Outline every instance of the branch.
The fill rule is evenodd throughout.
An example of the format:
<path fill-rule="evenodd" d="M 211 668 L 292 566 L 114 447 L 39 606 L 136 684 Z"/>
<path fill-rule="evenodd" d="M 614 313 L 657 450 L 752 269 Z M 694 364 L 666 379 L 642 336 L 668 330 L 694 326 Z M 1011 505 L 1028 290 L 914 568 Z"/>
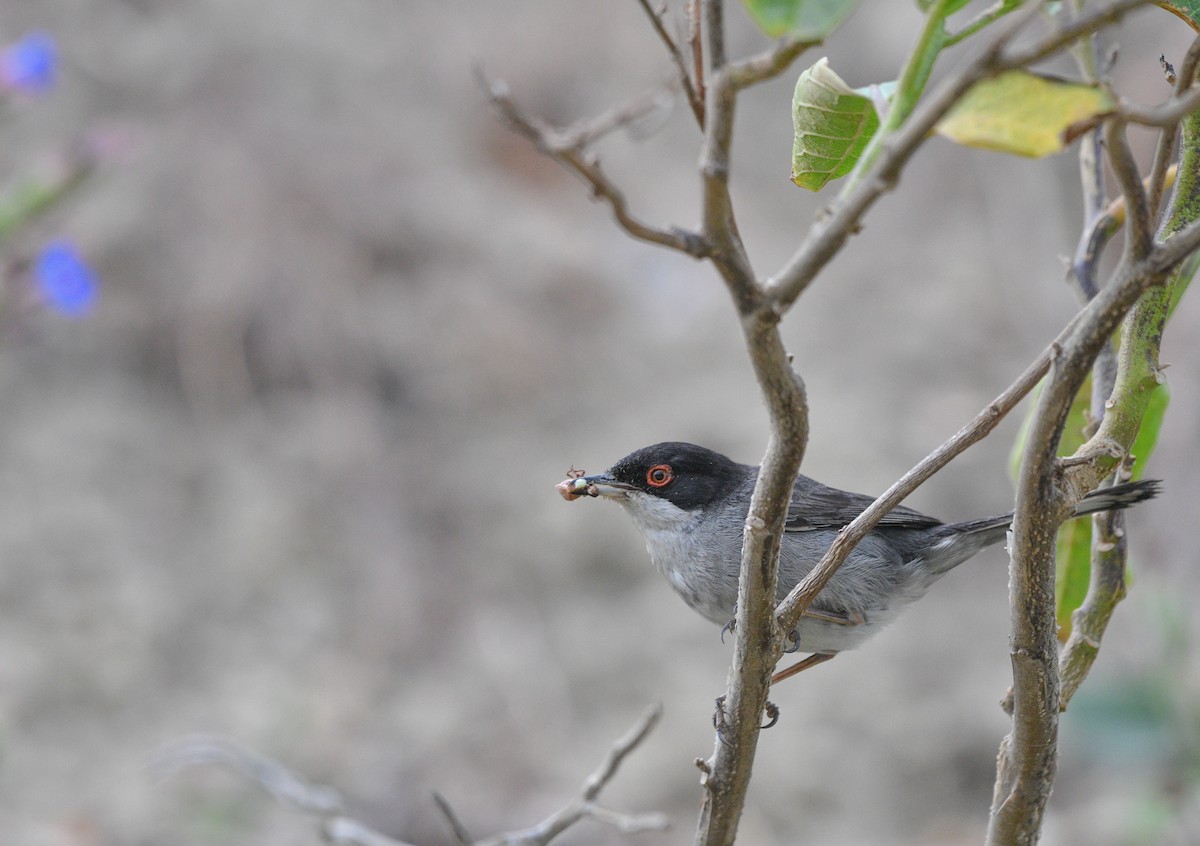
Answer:
<path fill-rule="evenodd" d="M 687 21 L 688 25 L 688 43 L 692 50 L 692 57 L 696 92 L 702 103 L 707 99 L 703 55 L 703 48 L 701 32 L 701 23 L 700 0 L 689 0 Z"/>
<path fill-rule="evenodd" d="M 182 739 L 166 746 L 155 756 L 153 767 L 161 777 L 173 775 L 188 767 L 209 764 L 224 766 L 256 782 L 283 806 L 317 817 L 320 830 L 326 841 L 337 846 L 413 846 L 405 842 L 384 835 L 345 815 L 341 795 L 332 788 L 309 784 L 279 763 L 249 748 L 223 738 L 196 737 Z M 440 794 L 434 793 L 434 801 L 449 821 L 456 840 L 463 846 L 544 846 L 579 821 L 588 819 L 612 826 L 625 834 L 667 829 L 669 822 L 661 814 L 625 815 L 597 805 L 595 801 L 599 794 L 611 781 L 624 759 L 643 742 L 661 717 L 661 706 L 652 706 L 625 736 L 616 741 L 604 761 L 583 783 L 579 796 L 565 807 L 531 828 L 498 835 L 478 841 L 472 840 L 446 800 Z"/>
<path fill-rule="evenodd" d="M 1116 113 L 1127 122 L 1167 129 L 1172 129 L 1184 117 L 1200 107 L 1200 89 L 1193 88 L 1183 95 L 1172 99 L 1157 107 L 1146 107 L 1123 100 L 1119 101 Z"/>
<path fill-rule="evenodd" d="M 1057 340 L 1038 356 L 1014 382 L 982 410 L 965 426 L 901 477 L 856 518 L 841 530 L 819 563 L 788 595 L 775 610 L 781 631 L 792 631 L 812 602 L 863 538 L 875 527 L 878 522 L 921 485 L 958 455 L 983 438 L 1034 388 L 1047 371 L 1059 348 Z M 1058 338 L 1065 338 L 1074 324 L 1074 319 Z"/>
<path fill-rule="evenodd" d="M 786 38 L 781 40 L 771 49 L 763 52 L 758 55 L 729 66 L 727 70 L 732 86 L 739 91 L 775 77 L 785 71 L 804 51 L 821 42 Z"/>
<path fill-rule="evenodd" d="M 1000 58 L 1000 70 L 1010 70 L 1024 67 L 1048 57 L 1079 38 L 1120 21 L 1125 15 L 1134 10 L 1151 4 L 1154 0 L 1117 0 L 1110 4 L 1074 19 L 1050 33 L 1039 38 L 1024 46 L 1006 50 Z M 1033 3 L 1034 7 L 1045 4 Z"/>
<path fill-rule="evenodd" d="M 1092 216 L 1090 224 L 1081 235 L 1071 266 L 1071 272 L 1080 286 L 1085 300 L 1095 295 L 1097 288 L 1095 278 L 1097 262 L 1104 249 L 1124 224 L 1126 219 L 1126 207 L 1124 195 L 1115 199 L 1098 215 Z M 1161 182 L 1158 186 L 1158 195 L 1174 186 L 1178 170 L 1177 165 L 1172 164 L 1161 176 Z M 1148 197 L 1154 194 L 1154 186 L 1148 178 L 1142 183 Z"/>
<path fill-rule="evenodd" d="M 663 229 L 644 223 L 630 212 L 625 196 L 603 172 L 595 156 L 585 151 L 585 146 L 608 131 L 627 124 L 649 111 L 651 105 L 644 99 L 625 109 L 616 109 L 594 120 L 565 129 L 557 129 L 522 111 L 512 98 L 507 87 L 501 80 L 490 80 L 478 66 L 475 75 L 489 102 L 512 129 L 532 141 L 538 149 L 581 178 L 591 187 L 594 196 L 608 203 L 618 224 L 633 238 L 673 249 L 696 258 L 706 257 L 709 249 L 703 238 L 694 232 L 675 227 Z"/>
<path fill-rule="evenodd" d="M 1126 230 L 1129 246 L 1133 256 L 1139 258 L 1145 256 L 1150 249 L 1153 237 L 1147 194 L 1125 132 L 1125 124 L 1122 120 L 1113 118 L 1105 121 L 1104 134 L 1109 163 L 1125 200 L 1126 216 Z"/>
<path fill-rule="evenodd" d="M 1124 458 L 1137 427 L 1115 439 L 1103 434 L 1117 416 L 1114 404 L 1097 433 L 1081 451 L 1064 464 L 1056 455 L 1069 409 L 1101 347 L 1108 344 L 1119 323 L 1141 297 L 1146 304 L 1159 300 L 1163 279 L 1172 238 L 1140 258 L 1130 251 L 1110 283 L 1087 304 L 1055 362 L 1031 421 L 1023 455 L 1010 542 L 1011 656 L 1014 674 L 1012 728 L 1001 747 L 987 842 L 995 846 L 1036 842 L 1056 765 L 1058 712 L 1062 706 L 1054 599 L 1055 536 L 1059 525 L 1086 491 L 1090 490 Z M 1130 352 L 1136 342 L 1131 331 L 1122 350 L 1120 364 L 1144 357 Z M 1077 642 L 1093 652 L 1099 636 L 1085 626 Z M 1084 673 L 1090 661 L 1082 652 L 1068 662 L 1082 661 Z M 1129 384 L 1118 371 L 1118 387 Z M 1179 232 L 1191 234 L 1194 225 Z"/>
<path fill-rule="evenodd" d="M 320 829 L 328 841 L 339 846 L 412 846 L 407 843 L 386 836 L 344 815 L 344 804 L 339 792 L 330 787 L 310 784 L 277 761 L 232 740 L 220 737 L 194 736 L 171 742 L 158 751 L 151 763 L 152 770 L 161 778 L 172 776 L 187 768 L 202 765 L 215 765 L 225 767 L 256 783 L 282 806 L 316 817 Z"/>
<path fill-rule="evenodd" d="M 662 831 L 669 827 L 669 821 L 661 814 L 626 815 L 595 805 L 595 799 L 609 783 L 626 757 L 643 742 L 661 717 L 661 707 L 656 705 L 647 710 L 630 731 L 616 742 L 600 766 L 584 780 L 579 796 L 562 809 L 531 828 L 498 835 L 478 842 L 475 846 L 544 846 L 579 821 L 587 819 L 613 826 L 625 834 L 647 831 Z"/>
<path fill-rule="evenodd" d="M 639 4 L 650 20 L 653 28 L 665 47 L 676 68 L 680 84 L 698 125 L 703 128 L 705 123 L 704 100 L 692 82 L 683 53 L 664 25 L 665 5 L 656 12 L 648 0 L 638 0 Z"/>
<path fill-rule="evenodd" d="M 1042 36 L 1020 49 L 1006 49 L 1017 34 L 1040 14 L 1043 3 L 1033 1 L 1014 14 L 971 63 L 953 77 L 945 81 L 917 107 L 903 125 L 881 143 L 880 154 L 873 167 L 836 200 L 826 216 L 813 225 L 803 242 L 781 270 L 765 283 L 767 297 L 781 313 L 791 307 L 816 276 L 860 227 L 862 218 L 872 205 L 897 182 L 901 171 L 939 121 L 976 82 L 1004 71 L 1029 64 L 1055 52 L 1079 37 L 1114 22 L 1134 8 L 1147 4 L 1150 0 L 1119 0 L 1110 5 L 1073 21 L 1056 31 Z"/>
<path fill-rule="evenodd" d="M 802 460 L 808 436 L 808 410 L 804 384 L 793 369 L 778 331 L 779 313 L 766 304 L 739 235 L 729 193 L 730 151 L 737 91 L 782 70 L 804 47 L 786 41 L 770 52 L 738 65 L 726 65 L 722 3 L 718 0 L 702 0 L 703 48 L 710 64 L 707 90 L 705 138 L 700 165 L 703 194 L 703 235 L 713 249 L 710 256 L 738 307 L 747 348 L 770 419 L 770 437 L 747 515 L 743 537 L 733 657 L 713 756 L 703 765 L 705 793 L 694 842 L 711 846 L 732 846 L 747 795 L 772 669 L 782 653 L 783 640 L 772 613 L 776 592 L 780 544 L 792 487 Z"/>
<path fill-rule="evenodd" d="M 1020 6 L 1001 0 L 997 0 L 993 5 L 983 10 L 973 19 L 956 32 L 946 36 L 945 46 L 950 47 L 975 34 L 1016 9 Z"/>
<path fill-rule="evenodd" d="M 1087 594 L 1082 604 L 1071 615 L 1071 633 L 1063 648 L 1059 663 L 1062 685 L 1059 708 L 1064 711 L 1089 672 L 1098 654 L 1101 639 L 1116 606 L 1126 595 L 1125 573 L 1127 562 L 1127 544 L 1123 528 L 1124 520 L 1123 511 L 1094 515 L 1090 574 Z"/>

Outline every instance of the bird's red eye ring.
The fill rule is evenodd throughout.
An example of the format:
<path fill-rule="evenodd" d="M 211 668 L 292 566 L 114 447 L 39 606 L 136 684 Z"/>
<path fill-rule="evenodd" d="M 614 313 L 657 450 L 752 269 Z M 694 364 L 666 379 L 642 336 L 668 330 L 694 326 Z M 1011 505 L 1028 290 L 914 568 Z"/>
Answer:
<path fill-rule="evenodd" d="M 664 487 L 670 483 L 673 479 L 673 473 L 669 465 L 663 464 L 652 466 L 647 472 L 646 477 L 647 484 L 653 487 L 659 488 Z"/>

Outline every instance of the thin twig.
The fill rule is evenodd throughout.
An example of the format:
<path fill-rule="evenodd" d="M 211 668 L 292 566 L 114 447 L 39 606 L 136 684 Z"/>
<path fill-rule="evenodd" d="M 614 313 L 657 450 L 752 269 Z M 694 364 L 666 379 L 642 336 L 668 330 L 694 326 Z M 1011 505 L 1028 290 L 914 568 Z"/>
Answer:
<path fill-rule="evenodd" d="M 1175 126 L 1183 117 L 1200 108 L 1200 89 L 1193 88 L 1180 96 L 1171 99 L 1158 107 L 1147 107 L 1125 101 L 1119 102 L 1116 113 L 1127 122 L 1153 127 L 1169 129 Z"/>
<path fill-rule="evenodd" d="M 510 127 L 534 143 L 538 149 L 584 180 L 591 188 L 594 196 L 608 203 L 618 224 L 634 238 L 673 249 L 696 258 L 708 255 L 709 248 L 704 239 L 697 233 L 677 227 L 663 229 L 644 223 L 630 212 L 623 192 L 604 174 L 595 156 L 585 151 L 580 144 L 595 138 L 595 125 L 613 126 L 613 119 L 591 121 L 592 130 L 559 130 L 522 111 L 512 98 L 506 85 L 502 81 L 489 79 L 480 68 L 476 68 L 476 76 L 488 100 Z"/>
<path fill-rule="evenodd" d="M 792 631 L 812 602 L 833 576 L 840 565 L 875 525 L 904 499 L 966 449 L 983 438 L 1033 389 L 1048 370 L 1059 349 L 1057 340 L 1039 355 L 1015 381 L 982 410 L 966 425 L 901 477 L 849 524 L 841 530 L 819 563 L 788 595 L 775 610 L 781 631 Z M 1059 337 L 1064 338 L 1069 330 L 1069 326 Z"/>
<path fill-rule="evenodd" d="M 1129 244 L 1135 258 L 1146 256 L 1151 247 L 1153 239 L 1153 229 L 1150 217 L 1146 192 L 1125 132 L 1125 125 L 1123 121 L 1114 118 L 1107 120 L 1104 129 L 1108 160 L 1125 201 L 1126 213 L 1126 230 Z"/>
<path fill-rule="evenodd" d="M 707 102 L 706 79 L 703 54 L 703 43 L 701 34 L 702 26 L 700 0 L 690 0 L 688 8 L 688 42 L 692 51 L 692 59 L 696 92 L 702 104 Z"/>
<path fill-rule="evenodd" d="M 821 42 L 783 38 L 773 48 L 750 58 L 738 62 L 729 66 L 727 71 L 731 85 L 737 90 L 747 88 L 775 77 L 786 70 L 804 51 Z"/>
<path fill-rule="evenodd" d="M 998 59 L 999 70 L 1022 68 L 1048 57 L 1082 36 L 1117 22 L 1132 10 L 1152 4 L 1153 0 L 1116 0 L 1110 4 L 1094 10 L 1073 20 L 1027 45 L 1006 49 Z M 1043 3 L 1034 3 L 1038 12 Z"/>
<path fill-rule="evenodd" d="M 975 34 L 1019 7 L 1002 0 L 997 0 L 993 5 L 983 10 L 973 19 L 966 24 L 958 31 L 947 36 L 945 46 L 950 47 Z"/>
<path fill-rule="evenodd" d="M 616 742 L 600 766 L 585 779 L 578 798 L 533 827 L 496 836 L 478 842 L 477 846 L 544 846 L 579 821 L 588 819 L 615 827 L 624 833 L 666 830 L 670 822 L 661 814 L 628 815 L 598 806 L 594 801 L 599 793 L 610 781 L 625 758 L 644 741 L 661 716 L 661 706 L 655 705 L 648 709 L 630 731 Z"/>
<path fill-rule="evenodd" d="M 627 756 L 639 746 L 659 722 L 662 712 L 661 704 L 650 707 L 626 735 L 617 740 L 604 760 L 583 782 L 582 796 L 586 801 L 593 801 L 609 783 Z"/>
<path fill-rule="evenodd" d="M 439 792 L 435 790 L 430 793 L 433 800 L 446 822 L 452 834 L 459 846 L 470 846 L 475 842 L 465 825 L 459 818 L 447 799 Z"/>
<path fill-rule="evenodd" d="M 412 846 L 407 843 L 387 836 L 346 815 L 338 792 L 328 787 L 310 784 L 278 762 L 247 747 L 224 738 L 198 737 L 184 739 L 165 746 L 155 757 L 153 768 L 162 776 L 173 775 L 186 768 L 198 765 L 222 765 L 256 782 L 282 805 L 317 817 L 319 829 L 327 842 L 340 846 Z M 433 793 L 435 803 L 449 823 L 453 835 L 460 846 L 545 846 L 577 822 L 587 819 L 615 827 L 623 833 L 666 830 L 670 822 L 661 814 L 628 815 L 597 805 L 594 800 L 610 782 L 627 756 L 643 742 L 661 717 L 661 706 L 655 705 L 648 709 L 626 735 L 616 741 L 601 765 L 584 781 L 579 796 L 562 809 L 531 828 L 501 834 L 478 841 L 473 840 L 447 800 L 439 793 Z"/>
<path fill-rule="evenodd" d="M 1077 246 L 1070 270 L 1085 301 L 1094 296 L 1098 289 L 1096 279 L 1096 263 L 1102 250 L 1118 228 L 1114 225 L 1104 226 L 1105 210 L 1104 165 L 1100 154 L 1102 132 L 1098 127 L 1087 133 L 1081 140 L 1079 155 L 1080 166 L 1081 190 L 1086 224 Z"/>
<path fill-rule="evenodd" d="M 299 777 L 279 762 L 251 748 L 230 739 L 216 736 L 198 735 L 181 738 L 163 746 L 154 755 L 150 763 L 151 771 L 159 778 L 172 777 L 184 769 L 201 765 L 218 765 L 234 771 L 258 784 L 280 804 L 305 813 L 323 815 L 338 814 L 345 808 L 339 793 L 332 788 L 311 784 Z"/>
<path fill-rule="evenodd" d="M 338 791 L 330 787 L 312 784 L 295 774 L 281 763 L 255 750 L 227 738 L 204 736 L 182 738 L 166 745 L 155 754 L 150 767 L 160 777 L 172 776 L 187 768 L 203 765 L 213 765 L 225 767 L 256 783 L 282 806 L 314 816 L 327 841 L 338 846 L 412 846 L 402 841 L 388 837 L 345 815 L 344 804 Z"/>
<path fill-rule="evenodd" d="M 1079 283 L 1087 299 L 1096 294 L 1096 265 L 1103 250 L 1124 224 L 1126 217 L 1125 196 L 1118 196 L 1094 218 L 1082 234 L 1071 264 L 1071 272 Z M 1169 191 L 1177 178 L 1177 166 L 1173 164 L 1163 173 L 1158 189 L 1160 193 Z M 1153 187 L 1148 176 L 1142 183 L 1149 198 Z"/>
<path fill-rule="evenodd" d="M 648 0 L 636 0 L 649 18 L 654 30 L 666 48 L 669 55 L 676 68 L 680 85 L 698 124 L 702 129 L 704 125 L 704 102 L 693 83 L 683 54 L 679 46 L 666 28 L 664 21 L 666 10 L 665 5 L 657 11 L 653 8 Z"/>

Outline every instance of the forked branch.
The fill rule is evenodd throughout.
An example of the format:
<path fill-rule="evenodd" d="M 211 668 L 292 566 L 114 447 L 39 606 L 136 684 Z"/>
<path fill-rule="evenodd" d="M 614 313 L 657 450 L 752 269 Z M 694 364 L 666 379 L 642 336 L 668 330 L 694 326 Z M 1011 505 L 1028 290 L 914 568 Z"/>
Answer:
<path fill-rule="evenodd" d="M 346 814 L 343 800 L 335 789 L 307 782 L 280 763 L 254 750 L 224 738 L 196 737 L 182 739 L 166 746 L 155 756 L 154 769 L 161 778 L 198 765 L 222 766 L 254 781 L 284 807 L 313 816 L 325 841 L 340 846 L 413 846 L 406 842 L 384 835 Z M 461 846 L 545 846 L 580 821 L 591 820 L 611 826 L 624 833 L 665 830 L 670 824 L 662 814 L 629 815 L 597 805 L 599 794 L 610 782 L 627 756 L 645 740 L 661 717 L 661 707 L 655 706 L 647 710 L 627 734 L 615 742 L 602 763 L 585 779 L 576 798 L 535 826 L 478 840 L 472 839 L 445 799 L 435 792 L 435 802 L 449 822 L 452 833 Z"/>

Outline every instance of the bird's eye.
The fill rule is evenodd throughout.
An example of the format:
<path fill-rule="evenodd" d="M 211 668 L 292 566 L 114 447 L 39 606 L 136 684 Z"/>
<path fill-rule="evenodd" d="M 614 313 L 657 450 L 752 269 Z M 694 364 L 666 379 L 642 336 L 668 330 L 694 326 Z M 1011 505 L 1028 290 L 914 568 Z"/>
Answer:
<path fill-rule="evenodd" d="M 647 472 L 646 481 L 650 486 L 659 488 L 664 487 L 672 481 L 673 477 L 673 473 L 669 465 L 662 464 L 651 467 Z"/>

